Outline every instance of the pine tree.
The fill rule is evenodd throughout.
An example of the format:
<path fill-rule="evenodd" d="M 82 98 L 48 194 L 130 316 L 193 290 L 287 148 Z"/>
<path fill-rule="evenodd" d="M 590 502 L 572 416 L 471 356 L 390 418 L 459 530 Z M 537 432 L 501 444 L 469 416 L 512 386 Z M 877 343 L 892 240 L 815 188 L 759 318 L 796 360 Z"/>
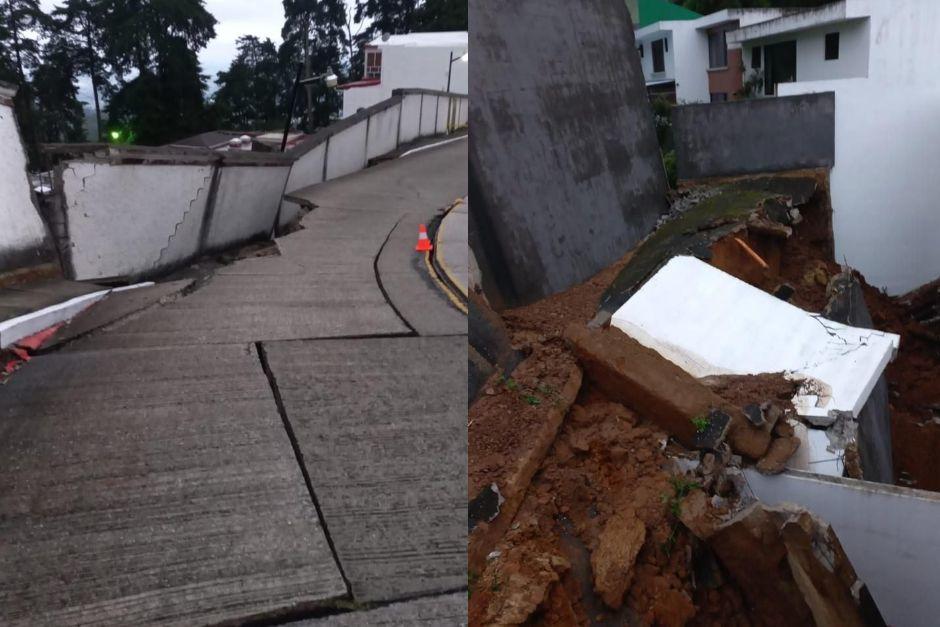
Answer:
<path fill-rule="evenodd" d="M 467 0 L 426 0 L 424 4 L 418 7 L 415 22 L 416 30 L 422 32 L 445 31 L 468 31 L 468 5 Z"/>
<path fill-rule="evenodd" d="M 214 106 L 219 123 L 230 129 L 251 130 L 269 130 L 277 127 L 283 119 L 283 113 L 277 108 L 283 92 L 277 51 L 270 39 L 261 40 L 253 36 L 242 36 L 237 40 L 238 54 L 227 71 L 219 72 L 216 79 L 219 88 L 214 97 Z"/>
<path fill-rule="evenodd" d="M 372 20 L 368 30 L 368 40 L 380 34 L 401 34 L 414 31 L 417 23 L 419 0 L 357 0 L 356 7 L 356 22 L 361 21 L 365 18 Z"/>
<path fill-rule="evenodd" d="M 32 76 L 32 93 L 34 97 L 33 109 L 34 113 L 33 121 L 35 134 L 40 142 L 80 142 L 85 140 L 83 105 L 78 98 L 78 89 L 76 83 L 76 69 L 74 52 L 63 38 L 52 38 L 43 48 L 40 62 Z"/>
<path fill-rule="evenodd" d="M 29 80 L 29 73 L 38 65 L 40 48 L 38 41 L 32 38 L 30 34 L 45 31 L 48 17 L 40 10 L 38 0 L 0 0 L 0 80 L 16 84 L 18 89 L 14 102 L 15 112 L 20 125 L 30 161 L 34 163 L 38 154 L 37 145 L 38 140 L 33 120 L 32 102 L 34 98 Z"/>
<path fill-rule="evenodd" d="M 339 75 L 343 74 L 343 53 L 346 43 L 345 25 L 347 21 L 344 0 L 283 0 L 285 22 L 282 32 L 283 43 L 279 52 L 279 56 L 286 75 L 293 76 L 298 64 L 302 65 L 302 76 L 309 77 L 322 74 L 331 69 Z M 321 83 L 305 85 L 304 94 L 305 126 L 308 131 L 315 129 L 318 122 L 325 125 L 340 108 L 341 100 L 338 94 Z"/>
<path fill-rule="evenodd" d="M 75 69 L 79 74 L 88 76 L 91 82 L 96 119 L 97 139 L 100 139 L 103 132 L 100 97 L 104 86 L 108 83 L 105 57 L 104 28 L 106 13 L 105 0 L 65 0 L 64 4 L 53 11 L 52 16 L 56 21 L 55 30 L 61 37 L 67 39 Z"/>
<path fill-rule="evenodd" d="M 112 90 L 108 107 L 109 125 L 124 137 L 133 136 L 136 142 L 144 144 L 162 144 L 205 129 L 207 118 L 204 97 L 207 77 L 201 74 L 197 53 L 214 35 L 215 18 L 205 9 L 203 0 L 106 0 L 103 28 L 107 61 L 118 76 L 119 84 Z M 138 75 L 129 81 L 124 78 L 134 69 Z"/>

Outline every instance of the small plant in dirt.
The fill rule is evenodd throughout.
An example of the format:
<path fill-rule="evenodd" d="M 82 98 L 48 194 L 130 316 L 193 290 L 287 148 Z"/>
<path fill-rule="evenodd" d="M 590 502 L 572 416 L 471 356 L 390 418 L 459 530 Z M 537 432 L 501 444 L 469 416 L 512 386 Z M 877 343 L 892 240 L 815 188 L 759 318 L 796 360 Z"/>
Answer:
<path fill-rule="evenodd" d="M 706 416 L 702 415 L 691 419 L 691 421 L 695 428 L 697 433 L 702 433 L 708 430 L 711 423 L 710 419 Z"/>
<path fill-rule="evenodd" d="M 503 383 L 506 388 L 511 391 L 517 390 L 519 386 L 517 382 L 513 378 L 503 378 Z"/>
<path fill-rule="evenodd" d="M 523 397 L 527 404 L 531 406 L 537 406 L 541 404 L 541 399 L 537 396 L 529 394 Z"/>
<path fill-rule="evenodd" d="M 672 494 L 664 493 L 661 497 L 663 503 L 667 505 L 668 512 L 672 518 L 670 533 L 665 542 L 662 543 L 660 547 L 667 557 L 671 554 L 677 540 L 680 526 L 681 504 L 682 500 L 694 490 L 702 488 L 700 484 L 681 475 L 673 475 L 669 480 L 672 490 Z"/>

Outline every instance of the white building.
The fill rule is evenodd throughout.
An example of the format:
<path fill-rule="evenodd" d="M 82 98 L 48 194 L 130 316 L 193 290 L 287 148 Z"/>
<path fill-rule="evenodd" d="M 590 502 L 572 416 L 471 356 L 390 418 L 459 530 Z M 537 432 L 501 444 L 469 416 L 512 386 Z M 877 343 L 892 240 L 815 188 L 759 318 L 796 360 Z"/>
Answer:
<path fill-rule="evenodd" d="M 870 283 L 893 294 L 904 293 L 940 276 L 940 207 L 940 175 L 940 75 L 934 62 L 940 55 L 940 3 L 936 0 L 844 0 L 816 9 L 797 12 L 729 34 L 729 40 L 745 47 L 745 59 L 757 54 L 762 67 L 748 69 L 774 78 L 764 91 L 783 96 L 816 92 L 835 92 L 835 163 L 829 176 L 836 258 L 858 268 Z M 783 64 L 787 72 L 772 68 L 774 63 Z"/>
<path fill-rule="evenodd" d="M 784 12 L 779 9 L 726 9 L 696 19 L 660 21 L 635 30 L 634 34 L 648 91 L 652 95 L 659 95 L 680 103 L 732 100 L 742 87 L 741 45 L 727 42 L 726 34 L 739 28 L 779 17 Z"/>
<path fill-rule="evenodd" d="M 871 30 L 870 13 L 862 3 L 837 2 L 812 9 L 805 10 L 741 28 L 728 34 L 729 44 L 742 47 L 745 66 L 745 81 L 750 81 L 756 88 L 754 95 L 773 96 L 779 83 L 868 77 Z"/>
<path fill-rule="evenodd" d="M 447 90 L 450 73 L 450 92 L 468 94 L 468 64 L 464 56 L 468 51 L 468 32 L 464 31 L 449 32 L 412 33 L 403 35 L 388 35 L 375 39 L 366 46 L 362 80 L 338 86 L 343 92 L 343 117 L 348 117 L 362 108 L 366 108 L 390 97 L 393 90 L 403 88 L 420 88 L 443 91 Z"/>

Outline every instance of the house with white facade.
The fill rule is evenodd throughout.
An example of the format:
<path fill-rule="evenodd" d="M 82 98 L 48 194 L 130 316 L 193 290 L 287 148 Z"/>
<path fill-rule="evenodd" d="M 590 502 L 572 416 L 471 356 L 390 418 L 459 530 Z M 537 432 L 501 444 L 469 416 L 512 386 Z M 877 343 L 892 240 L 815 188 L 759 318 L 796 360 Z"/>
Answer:
<path fill-rule="evenodd" d="M 448 91 L 460 94 L 468 94 L 468 31 L 463 31 L 443 32 L 413 33 L 399 35 L 384 35 L 372 41 L 365 47 L 363 72 L 360 80 L 337 86 L 343 93 L 343 114 L 344 118 L 390 97 L 394 89 L 421 88 L 442 91 Z"/>
<path fill-rule="evenodd" d="M 729 44 L 742 48 L 745 65 L 745 82 L 752 86 L 754 96 L 771 96 L 777 94 L 777 86 L 782 83 L 868 77 L 871 40 L 871 20 L 867 2 L 842 1 L 796 12 L 791 12 L 770 20 L 743 26 L 727 35 Z"/>
<path fill-rule="evenodd" d="M 741 45 L 728 41 L 727 34 L 740 28 L 780 17 L 783 13 L 783 9 L 727 9 L 694 19 L 657 21 L 634 31 L 635 41 L 650 96 L 660 96 L 679 103 L 723 101 L 733 99 L 743 88 L 743 69 Z"/>
<path fill-rule="evenodd" d="M 775 19 L 748 25 L 728 34 L 728 42 L 742 47 L 748 75 L 762 78 L 760 94 L 782 96 L 833 91 L 835 98 L 835 159 L 829 180 L 836 258 L 860 270 L 871 284 L 900 295 L 940 276 L 940 211 L 937 200 L 940 196 L 940 76 L 935 61 L 940 55 L 940 3 L 936 0 L 843 0 L 814 9 L 786 12 Z"/>

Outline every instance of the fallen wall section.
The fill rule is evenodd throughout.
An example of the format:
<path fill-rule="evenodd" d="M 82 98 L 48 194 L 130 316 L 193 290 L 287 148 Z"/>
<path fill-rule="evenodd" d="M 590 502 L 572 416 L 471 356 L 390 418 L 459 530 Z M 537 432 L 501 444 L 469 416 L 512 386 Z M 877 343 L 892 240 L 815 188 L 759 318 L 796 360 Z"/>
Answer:
<path fill-rule="evenodd" d="M 806 508 L 831 524 L 859 576 L 866 583 L 887 624 L 920 627 L 934 625 L 940 612 L 940 595 L 935 594 L 936 566 L 940 561 L 940 536 L 936 532 L 937 521 L 940 517 L 940 494 L 844 478 L 824 477 L 794 470 L 769 478 L 752 469 L 745 469 L 747 482 L 756 497 L 768 504 L 793 503 Z"/>
<path fill-rule="evenodd" d="M 54 262 L 54 269 L 58 271 L 57 258 L 44 224 L 36 207 L 27 172 L 26 154 L 20 136 L 14 113 L 13 100 L 16 90 L 11 86 L 0 83 L 0 200 L 0 278 Z"/>
<path fill-rule="evenodd" d="M 691 104 L 675 107 L 673 111 L 674 137 L 679 178 L 688 179 L 833 166 L 835 158 L 835 96 L 831 93 L 819 93 L 800 96 L 742 100 L 719 103 Z"/>
<path fill-rule="evenodd" d="M 641 68 L 634 47 L 632 24 L 625 3 L 595 0 L 579 3 L 576 11 L 567 0 L 527 0 L 491 3 L 470 0 L 472 47 L 477 66 L 486 70 L 474 74 L 470 101 L 473 129 L 470 146 L 470 185 L 474 203 L 475 238 L 470 241 L 483 273 L 488 299 L 497 307 L 530 302 L 580 283 L 617 259 L 650 232 L 665 207 L 666 181 Z"/>

